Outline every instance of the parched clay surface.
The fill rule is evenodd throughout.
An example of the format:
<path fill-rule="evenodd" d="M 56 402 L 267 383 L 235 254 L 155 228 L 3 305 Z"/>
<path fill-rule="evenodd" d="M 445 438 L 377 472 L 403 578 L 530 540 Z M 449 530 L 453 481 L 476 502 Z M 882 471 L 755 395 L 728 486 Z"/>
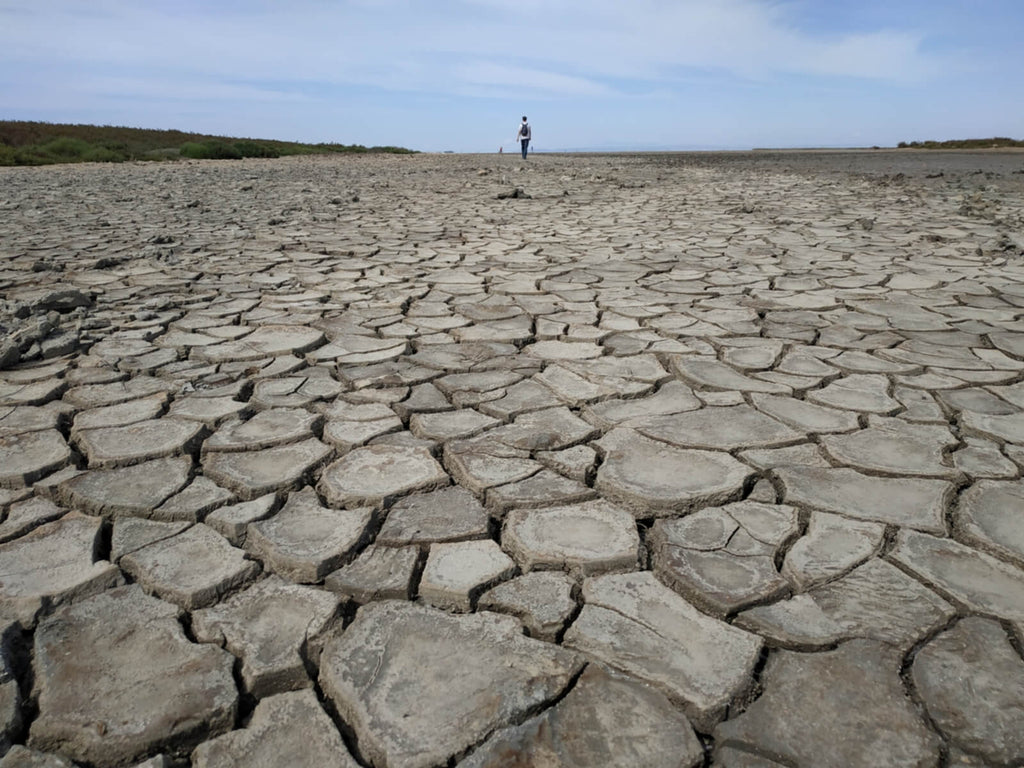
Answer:
<path fill-rule="evenodd" d="M 742 767 L 1024 765 L 1024 178 L 1021 152 L 926 153 L 889 151 L 567 156 L 379 155 L 0 169 L 0 766 L 360 766 L 364 768 L 674 766 Z"/>

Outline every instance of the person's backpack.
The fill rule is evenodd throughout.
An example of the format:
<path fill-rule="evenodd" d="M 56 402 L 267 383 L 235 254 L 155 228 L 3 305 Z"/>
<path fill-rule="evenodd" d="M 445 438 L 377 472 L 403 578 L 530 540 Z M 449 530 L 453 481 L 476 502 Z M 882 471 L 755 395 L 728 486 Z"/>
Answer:
<path fill-rule="evenodd" d="M 528 123 L 523 123 L 520 131 L 521 138 L 527 139 L 531 139 L 531 131 L 530 127 Z"/>

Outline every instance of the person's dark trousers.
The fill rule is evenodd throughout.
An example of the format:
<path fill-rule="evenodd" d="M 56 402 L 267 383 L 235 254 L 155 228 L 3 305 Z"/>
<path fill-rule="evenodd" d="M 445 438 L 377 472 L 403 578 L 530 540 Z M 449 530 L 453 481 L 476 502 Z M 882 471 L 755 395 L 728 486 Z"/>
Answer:
<path fill-rule="evenodd" d="M 527 152 L 530 139 L 521 139 L 521 145 L 522 157 L 524 160 L 527 159 Z"/>

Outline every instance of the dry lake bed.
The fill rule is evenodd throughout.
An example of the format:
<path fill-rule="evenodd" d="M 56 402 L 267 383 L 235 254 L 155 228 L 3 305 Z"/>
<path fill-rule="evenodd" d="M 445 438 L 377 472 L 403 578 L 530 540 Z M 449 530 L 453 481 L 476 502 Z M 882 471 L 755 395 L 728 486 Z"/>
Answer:
<path fill-rule="evenodd" d="M 499 768 L 505 766 L 782 768 L 1024 765 L 1024 152 L 867 151 L 694 154 L 361 156 L 0 169 L 0 751 L 0 766 Z"/>

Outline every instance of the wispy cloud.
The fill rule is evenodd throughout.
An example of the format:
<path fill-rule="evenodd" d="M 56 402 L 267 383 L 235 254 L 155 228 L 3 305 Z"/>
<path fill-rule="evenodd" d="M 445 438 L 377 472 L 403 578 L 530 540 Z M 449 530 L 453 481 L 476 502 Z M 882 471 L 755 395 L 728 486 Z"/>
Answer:
<path fill-rule="evenodd" d="M 362 84 L 393 89 L 455 91 L 465 86 L 531 87 L 568 96 L 608 93 L 606 78 L 641 79 L 656 84 L 670 83 L 682 69 L 716 69 L 758 79 L 774 73 L 839 76 L 911 82 L 937 72 L 937 63 L 921 50 L 921 37 L 914 33 L 882 30 L 869 34 L 824 36 L 800 31 L 792 23 L 786 6 L 749 0 L 633 0 L 628 4 L 613 0 L 442 0 L 428 4 L 404 0 L 327 3 L 322 0 L 296 0 L 290 3 L 141 3 L 117 0 L 53 0 L 34 6 L 7 1 L 0 9 L 4 21 L 0 35 L 7 60 L 27 62 L 42 56 L 83 64 L 202 72 L 213 78 L 297 80 Z"/>
<path fill-rule="evenodd" d="M 536 90 L 553 94 L 594 96 L 610 94 L 611 90 L 604 84 L 590 79 L 530 68 L 501 65 L 485 61 L 477 60 L 458 65 L 451 70 L 457 81 L 473 85 Z"/>
<path fill-rule="evenodd" d="M 190 101 L 210 101 L 293 102 L 308 101 L 308 96 L 288 90 L 276 90 L 266 87 L 224 82 L 208 82 L 192 79 L 181 80 L 163 77 L 149 78 L 127 76 L 123 77 L 92 77 L 85 86 L 89 94 L 100 97 L 127 97 L 136 99 Z"/>

